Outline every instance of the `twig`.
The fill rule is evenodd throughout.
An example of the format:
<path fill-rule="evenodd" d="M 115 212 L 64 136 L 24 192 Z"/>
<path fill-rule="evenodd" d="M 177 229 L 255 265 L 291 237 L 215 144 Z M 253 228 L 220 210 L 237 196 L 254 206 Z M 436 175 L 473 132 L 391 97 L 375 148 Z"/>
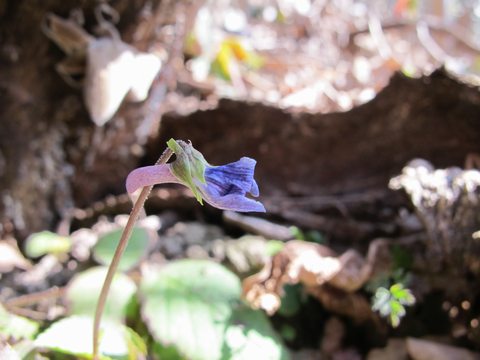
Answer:
<path fill-rule="evenodd" d="M 285 219 L 294 222 L 298 225 L 320 230 L 339 238 L 347 238 L 364 239 L 379 231 L 386 233 L 391 233 L 393 230 L 392 226 L 387 223 L 374 223 L 362 221 L 358 221 L 354 219 L 335 218 L 316 214 L 300 210 L 285 210 L 277 212 Z"/>
<path fill-rule="evenodd" d="M 142 188 L 141 192 L 133 207 L 119 242 L 115 251 L 114 255 L 107 272 L 98 301 L 95 314 L 93 329 L 93 360 L 98 360 L 100 322 L 111 285 L 122 255 L 127 245 L 133 229 L 133 227 L 143 209 L 144 204 L 153 187 L 154 186 L 147 186 Z M 155 165 L 165 164 L 174 152 L 167 148 L 157 161 Z"/>
<path fill-rule="evenodd" d="M 464 27 L 457 24 L 453 24 L 445 25 L 442 20 L 435 16 L 429 15 L 422 17 L 421 21 L 426 22 L 429 28 L 438 31 L 442 31 L 452 36 L 458 41 L 476 53 L 480 52 L 480 48 L 471 38 L 471 36 L 464 36 L 470 33 L 469 30 Z M 407 20 L 400 20 L 402 21 L 386 22 L 381 24 L 383 30 L 388 30 L 407 27 L 415 27 L 418 20 L 413 21 Z M 350 41 L 358 35 L 366 33 L 370 31 L 369 28 L 365 28 L 354 31 L 350 33 Z"/>
<path fill-rule="evenodd" d="M 32 320 L 41 321 L 45 321 L 48 317 L 47 315 L 41 312 L 33 310 L 26 308 L 21 308 L 14 306 L 8 306 L 5 304 L 5 309 L 14 314 L 20 316 L 28 318 Z"/>
<path fill-rule="evenodd" d="M 380 54 L 384 59 L 388 59 L 393 57 L 393 52 L 383 31 L 381 22 L 378 17 L 372 12 L 370 11 L 368 21 L 368 28 L 371 36 Z"/>
<path fill-rule="evenodd" d="M 353 193 L 341 195 L 323 195 L 317 196 L 313 195 L 297 197 L 289 196 L 285 196 L 263 197 L 264 201 L 269 209 L 287 209 L 298 208 L 307 211 L 321 211 L 333 208 L 345 207 L 347 208 L 353 205 L 359 205 L 373 203 L 386 197 L 388 192 L 385 190 L 367 190 L 360 193 Z"/>
<path fill-rule="evenodd" d="M 9 307 L 20 307 L 37 303 L 46 299 L 52 298 L 56 298 L 60 297 L 64 293 L 65 289 L 61 288 L 55 286 L 49 289 L 42 291 L 23 295 L 13 298 L 9 299 L 5 301 L 5 305 Z"/>
<path fill-rule="evenodd" d="M 248 232 L 260 235 L 268 239 L 287 240 L 293 239 L 294 237 L 289 227 L 271 222 L 267 220 L 251 216 L 242 215 L 238 213 L 230 211 L 225 211 L 223 214 L 223 219 L 228 223 L 236 226 Z"/>
<path fill-rule="evenodd" d="M 423 21 L 419 21 L 416 26 L 416 30 L 417 36 L 420 42 L 431 56 L 435 60 L 441 64 L 446 63 L 449 57 L 446 53 L 435 41 L 432 37 L 427 23 Z"/>

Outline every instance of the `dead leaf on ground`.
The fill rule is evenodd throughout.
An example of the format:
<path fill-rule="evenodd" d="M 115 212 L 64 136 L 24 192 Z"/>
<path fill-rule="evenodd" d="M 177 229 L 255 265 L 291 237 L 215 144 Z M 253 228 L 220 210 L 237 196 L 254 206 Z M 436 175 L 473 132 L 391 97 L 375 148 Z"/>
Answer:
<path fill-rule="evenodd" d="M 17 268 L 25 270 L 31 268 L 31 264 L 22 254 L 19 250 L 14 241 L 11 242 L 7 240 L 0 240 L 0 273 L 6 273 L 11 272 L 15 268 Z"/>
<path fill-rule="evenodd" d="M 386 241 L 380 239 L 371 242 L 366 259 L 354 250 L 349 250 L 339 256 L 328 247 L 314 243 L 295 240 L 289 241 L 281 251 L 270 259 L 260 272 L 247 278 L 243 282 L 243 293 L 245 298 L 253 307 L 262 309 L 272 316 L 280 307 L 284 284 L 302 283 L 305 287 L 306 291 L 321 301 L 324 306 L 339 313 L 361 320 L 370 317 L 371 309 L 368 300 L 354 292 L 359 289 L 372 277 L 375 266 L 384 255 L 387 247 Z"/>

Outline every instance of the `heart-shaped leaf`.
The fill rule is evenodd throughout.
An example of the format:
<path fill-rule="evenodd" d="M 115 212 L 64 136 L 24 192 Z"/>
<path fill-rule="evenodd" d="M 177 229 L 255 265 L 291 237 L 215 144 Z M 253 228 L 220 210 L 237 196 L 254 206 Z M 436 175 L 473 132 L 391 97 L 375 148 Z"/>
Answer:
<path fill-rule="evenodd" d="M 289 354 L 283 346 L 279 337 L 272 328 L 266 315 L 261 311 L 257 310 L 253 310 L 243 305 L 236 308 L 234 311 L 228 327 L 225 333 L 225 341 L 222 353 L 222 359 L 229 360 L 268 359 L 280 359 L 284 360 L 289 358 Z"/>
<path fill-rule="evenodd" d="M 32 339 L 37 333 L 39 328 L 39 324 L 29 319 L 13 314 L 9 312 L 4 308 L 0 304 L 0 334 L 7 338 L 14 338 L 15 340 L 26 339 Z"/>
<path fill-rule="evenodd" d="M 232 359 L 251 359 L 255 358 L 270 359 L 283 359 L 286 353 L 264 314 L 244 307 L 240 301 L 241 287 L 239 278 L 224 267 L 214 262 L 202 260 L 181 260 L 160 268 L 146 268 L 140 287 L 140 293 L 142 300 L 142 315 L 156 343 L 155 351 L 161 358 L 201 360 Z M 252 356 L 257 351 L 258 356 Z"/>
<path fill-rule="evenodd" d="M 35 341 L 36 348 L 46 349 L 65 354 L 68 354 L 87 359 L 92 359 L 92 335 L 93 321 L 91 317 L 74 316 L 68 317 L 56 322 L 39 335 Z M 102 355 L 102 360 L 114 358 L 119 360 L 136 359 L 141 354 L 145 354 L 146 347 L 137 333 L 132 337 L 133 330 L 128 329 L 124 326 L 117 323 L 102 321 L 100 332 L 101 334 L 99 350 Z"/>
<path fill-rule="evenodd" d="M 119 268 L 122 271 L 126 271 L 137 265 L 146 252 L 148 247 L 149 238 L 147 230 L 139 227 L 135 227 L 132 232 L 130 239 L 120 261 Z M 93 249 L 93 255 L 96 261 L 104 265 L 109 265 L 113 257 L 116 248 L 118 244 L 123 230 L 121 229 L 117 229 L 106 234 L 100 237 Z"/>
<path fill-rule="evenodd" d="M 172 263 L 160 269 L 152 269 L 144 274 L 140 288 L 140 294 L 143 299 L 142 310 L 143 317 L 154 339 L 162 346 L 174 345 L 181 354 L 190 359 L 206 359 L 211 360 L 221 358 L 224 333 L 232 313 L 233 308 L 240 298 L 241 287 L 239 279 L 232 273 L 222 266 L 212 262 L 200 260 L 181 260 Z"/>
<path fill-rule="evenodd" d="M 107 271 L 107 267 L 94 267 L 78 274 L 73 278 L 68 285 L 65 295 L 66 300 L 69 304 L 69 312 L 73 315 L 87 315 L 93 317 L 98 299 Z M 104 314 L 105 318 L 112 319 L 122 322 L 129 314 L 130 305 L 136 292 L 136 284 L 126 275 L 118 272 L 114 277 L 109 293 L 105 307 Z"/>

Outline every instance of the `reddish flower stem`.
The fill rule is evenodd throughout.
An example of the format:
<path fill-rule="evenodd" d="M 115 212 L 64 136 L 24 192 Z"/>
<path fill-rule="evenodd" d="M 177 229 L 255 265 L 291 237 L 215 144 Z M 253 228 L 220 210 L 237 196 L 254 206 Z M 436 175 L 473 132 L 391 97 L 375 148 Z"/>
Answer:
<path fill-rule="evenodd" d="M 151 191 L 154 186 L 147 186 L 142 189 L 140 195 L 134 204 L 126 225 L 116 249 L 112 260 L 109 266 L 106 277 L 103 284 L 96 308 L 93 329 L 93 360 L 99 360 L 99 336 L 100 324 L 105 305 L 111 285 L 122 255 L 127 245 L 135 224 Z M 174 152 L 167 148 L 160 157 L 156 163 L 156 165 L 165 164 Z"/>

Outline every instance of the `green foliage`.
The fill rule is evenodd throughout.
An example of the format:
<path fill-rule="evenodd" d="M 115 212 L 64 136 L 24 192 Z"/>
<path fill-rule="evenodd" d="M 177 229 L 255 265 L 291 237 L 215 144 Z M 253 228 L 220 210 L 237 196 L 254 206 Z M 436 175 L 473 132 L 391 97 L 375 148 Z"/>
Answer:
<path fill-rule="evenodd" d="M 391 253 L 393 262 L 394 276 L 404 276 L 406 271 L 411 269 L 413 265 L 413 258 L 411 254 L 403 248 L 395 244 L 392 248 Z M 399 278 L 398 282 L 402 281 Z M 401 272 L 398 271 L 401 270 Z"/>
<path fill-rule="evenodd" d="M 281 305 L 278 311 L 279 314 L 287 317 L 295 315 L 299 310 L 301 306 L 302 302 L 302 285 L 299 284 L 291 285 L 287 285 L 289 284 L 283 286 L 284 294 L 282 297 Z"/>
<path fill-rule="evenodd" d="M 27 339 L 33 339 L 37 332 L 39 328 L 39 324 L 33 321 L 23 317 L 13 314 L 9 312 L 4 308 L 0 304 L 0 333 L 3 337 L 8 338 L 12 338 L 16 340 Z"/>
<path fill-rule="evenodd" d="M 218 264 L 206 261 L 182 260 L 168 265 L 160 270 L 145 274 L 140 285 L 140 293 L 143 299 L 142 314 L 155 340 L 164 345 L 175 345 L 186 357 L 194 359 L 220 359 L 226 323 L 232 315 L 233 307 L 240 297 L 240 282 L 236 276 Z"/>
<path fill-rule="evenodd" d="M 285 244 L 283 241 L 277 240 L 268 240 L 266 244 L 266 251 L 267 255 L 271 257 L 275 255 L 281 251 L 284 248 Z"/>
<path fill-rule="evenodd" d="M 324 236 L 320 232 L 315 230 L 311 230 L 306 232 L 303 231 L 299 228 L 295 226 L 290 226 L 290 230 L 293 236 L 298 240 L 302 240 L 319 244 L 326 244 L 327 242 Z"/>
<path fill-rule="evenodd" d="M 279 338 L 272 328 L 266 315 L 261 311 L 257 310 L 253 310 L 242 305 L 234 309 L 232 316 L 227 325 L 225 333 L 221 359 L 230 360 L 267 359 L 288 359 L 289 357 L 287 352 L 282 345 Z"/>
<path fill-rule="evenodd" d="M 20 359 L 25 360 L 43 360 L 44 358 L 39 356 L 34 345 L 33 339 L 25 339 L 15 343 L 12 347 L 15 352 L 16 352 Z M 0 353 L 0 359 L 4 359 L 3 358 Z"/>
<path fill-rule="evenodd" d="M 131 237 L 119 264 L 119 269 L 122 271 L 126 271 L 137 265 L 145 254 L 148 246 L 149 239 L 147 230 L 139 227 L 135 227 L 132 232 Z M 93 249 L 93 255 L 96 261 L 104 265 L 109 265 L 113 257 L 116 248 L 119 242 L 122 233 L 122 229 L 118 229 L 101 236 L 97 243 Z"/>
<path fill-rule="evenodd" d="M 153 344 L 152 349 L 152 353 L 154 353 L 158 359 L 165 360 L 188 360 L 187 358 L 179 353 L 179 351 L 176 346 L 172 345 L 162 345 L 157 342 Z"/>
<path fill-rule="evenodd" d="M 263 358 L 268 359 L 286 359 L 290 356 L 282 343 L 281 337 L 271 327 L 268 317 L 262 311 L 252 310 L 241 302 L 241 283 L 236 275 L 214 261 L 182 260 L 160 267 L 146 267 L 138 291 L 141 302 L 137 301 L 137 287 L 128 275 L 121 273 L 115 275 L 106 304 L 100 332 L 100 347 L 101 359 L 123 360 L 134 359 L 147 353 L 146 339 L 150 341 L 149 350 L 151 355 L 164 359 L 214 360 Z M 16 339 L 32 339 L 22 352 L 25 359 L 45 356 L 52 359 L 81 358 L 91 360 L 93 316 L 107 270 L 106 266 L 99 266 L 81 272 L 71 279 L 65 291 L 64 299 L 68 306 L 68 317 L 55 322 L 37 336 L 39 324 L 11 314 L 0 307 L 0 333 Z M 121 266 L 124 271 L 136 265 L 144 254 L 148 241 L 148 233 L 143 229 L 136 227 Z M 106 264 L 110 262 L 121 234 L 119 229 L 103 236 L 93 250 L 93 256 L 100 262 Z M 294 292 L 290 312 L 301 306 L 295 302 L 299 292 Z M 140 311 L 143 322 L 133 316 Z M 277 252 L 284 244 L 274 244 Z M 124 325 L 125 321 L 140 333 Z"/>
<path fill-rule="evenodd" d="M 406 314 L 405 306 L 410 306 L 415 304 L 415 298 L 409 289 L 405 288 L 402 283 L 396 283 L 389 288 L 379 287 L 376 291 L 372 301 L 373 302 L 372 309 L 379 312 L 381 316 L 388 318 L 393 327 L 397 327 L 400 323 L 401 318 Z"/>
<path fill-rule="evenodd" d="M 170 264 L 158 270 L 152 269 L 144 275 L 140 287 L 140 293 L 143 300 L 142 315 L 153 337 L 157 343 L 155 347 L 157 354 L 164 359 L 180 359 L 184 357 L 191 359 L 249 359 L 255 349 L 257 358 L 282 359 L 286 356 L 285 352 L 263 313 L 246 308 L 240 302 L 241 287 L 239 279 L 232 273 L 222 266 L 213 262 L 196 260 L 182 260 Z M 262 356 L 258 357 L 258 351 L 263 351 Z"/>
<path fill-rule="evenodd" d="M 87 315 L 93 317 L 98 299 L 107 271 L 107 267 L 94 267 L 78 274 L 70 281 L 65 295 L 66 299 L 69 304 L 69 311 L 71 315 Z M 118 272 L 114 277 L 108 298 L 106 302 L 104 314 L 105 318 L 122 322 L 129 314 L 129 307 L 136 292 L 136 284 L 127 276 Z"/>
<path fill-rule="evenodd" d="M 280 333 L 283 339 L 284 339 L 287 341 L 292 341 L 296 338 L 297 334 L 296 329 L 293 327 L 287 324 L 283 324 L 280 329 Z"/>
<path fill-rule="evenodd" d="M 56 322 L 38 336 L 34 342 L 37 348 L 70 355 L 87 359 L 91 359 L 92 349 L 92 333 L 93 321 L 91 317 L 74 316 L 68 317 Z M 112 359 L 119 360 L 135 359 L 142 354 L 146 354 L 146 346 L 141 338 L 131 330 L 120 324 L 103 321 L 101 326 L 100 351 L 104 360 Z"/>
<path fill-rule="evenodd" d="M 391 251 L 392 261 L 392 272 L 386 273 L 371 280 L 364 288 L 368 291 L 374 293 L 372 300 L 372 309 L 379 312 L 381 316 L 386 317 L 393 327 L 397 327 L 406 313 L 405 306 L 410 306 L 415 304 L 415 298 L 411 292 L 407 287 L 411 280 L 411 274 L 407 271 L 412 267 L 413 261 L 412 256 L 402 248 L 398 246 L 394 246 Z"/>
<path fill-rule="evenodd" d="M 49 231 L 42 231 L 31 235 L 26 239 L 25 250 L 26 255 L 31 258 L 36 258 L 47 254 L 51 254 L 58 255 L 65 254 L 69 252 L 71 247 L 71 241 L 69 237 L 65 237 Z"/>
<path fill-rule="evenodd" d="M 398 268 L 390 273 L 383 273 L 371 279 L 365 286 L 365 290 L 371 293 L 375 293 L 379 287 L 389 288 L 392 284 L 399 283 L 406 287 L 410 284 L 411 280 L 411 274 L 403 269 L 402 268 Z"/>
<path fill-rule="evenodd" d="M 126 339 L 127 345 L 129 349 L 128 353 L 131 355 L 137 355 L 143 354 L 143 355 L 147 354 L 147 347 L 146 343 L 142 337 L 137 333 L 129 327 L 125 327 L 126 335 Z M 135 358 L 135 359 L 139 357 L 137 356 L 133 357 Z"/>

